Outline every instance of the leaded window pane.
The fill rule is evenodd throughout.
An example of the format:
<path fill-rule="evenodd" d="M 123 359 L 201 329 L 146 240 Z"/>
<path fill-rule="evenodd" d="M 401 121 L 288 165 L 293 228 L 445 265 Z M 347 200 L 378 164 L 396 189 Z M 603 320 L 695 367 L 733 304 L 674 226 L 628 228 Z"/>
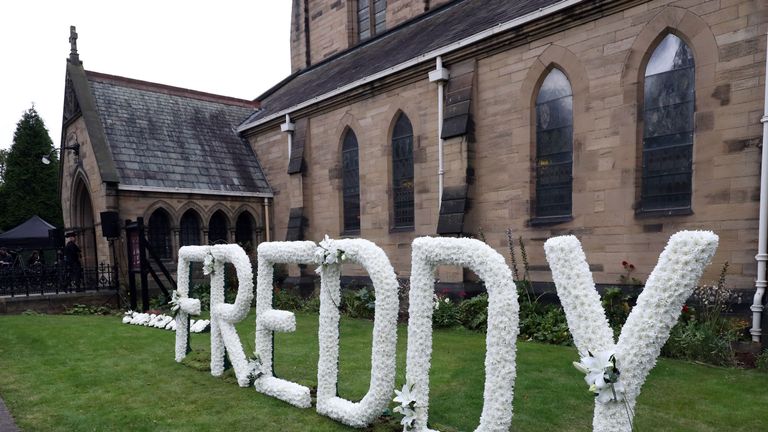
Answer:
<path fill-rule="evenodd" d="M 555 68 L 547 76 L 541 86 L 536 101 L 536 200 L 535 213 L 536 217 L 566 216 L 571 214 L 572 208 L 572 151 L 573 121 L 573 100 L 571 86 L 563 72 Z"/>
<path fill-rule="evenodd" d="M 149 220 L 148 232 L 149 236 L 148 240 L 150 248 L 162 259 L 171 259 L 170 225 L 167 213 L 163 209 L 159 209 L 154 211 Z"/>
<path fill-rule="evenodd" d="M 196 245 L 200 245 L 200 224 L 198 215 L 192 210 L 187 210 L 182 217 L 180 221 L 180 240 L 181 246 Z"/>
<path fill-rule="evenodd" d="M 394 227 L 414 227 L 414 177 L 413 154 L 413 134 L 411 124 L 407 116 L 401 114 L 396 123 L 393 131 L 392 146 L 393 188 Z"/>
<path fill-rule="evenodd" d="M 228 238 L 227 234 L 228 226 L 225 215 L 220 211 L 216 211 L 211 217 L 209 224 L 208 240 L 209 244 L 219 244 L 228 242 L 227 238 Z"/>
<path fill-rule="evenodd" d="M 344 231 L 349 232 L 360 231 L 360 225 L 359 164 L 359 155 L 357 139 L 353 131 L 350 128 L 345 135 L 342 148 L 342 179 L 343 217 Z"/>
<path fill-rule="evenodd" d="M 358 22 L 358 39 L 361 41 L 366 39 L 371 36 L 370 27 L 370 9 L 369 0 L 358 0 L 357 20 Z"/>
<path fill-rule="evenodd" d="M 387 4 L 386 0 L 374 0 L 374 21 L 375 25 L 374 29 L 376 34 L 380 33 L 384 31 L 386 27 L 386 8 Z"/>
<path fill-rule="evenodd" d="M 660 43 L 651 56 L 646 68 L 644 86 L 642 182 L 641 191 L 641 210 L 660 210 L 682 208 L 690 208 L 692 189 L 692 165 L 695 101 L 695 67 L 692 51 L 679 37 L 669 34 Z"/>
<path fill-rule="evenodd" d="M 358 0 L 357 5 L 357 22 L 358 40 L 362 41 L 369 38 L 374 35 L 383 32 L 386 28 L 386 10 L 387 4 L 386 0 Z"/>

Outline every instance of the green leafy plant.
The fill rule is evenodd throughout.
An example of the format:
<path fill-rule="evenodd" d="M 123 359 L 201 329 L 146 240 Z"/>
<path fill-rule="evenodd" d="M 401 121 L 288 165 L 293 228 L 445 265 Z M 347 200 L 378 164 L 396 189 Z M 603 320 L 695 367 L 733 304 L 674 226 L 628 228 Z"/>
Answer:
<path fill-rule="evenodd" d="M 64 315 L 109 315 L 114 313 L 115 311 L 111 308 L 107 306 L 99 306 L 80 304 L 76 304 L 64 310 Z"/>
<path fill-rule="evenodd" d="M 301 297 L 288 289 L 284 288 L 275 287 L 273 293 L 273 308 L 281 310 L 297 311 L 302 309 L 303 301 Z"/>
<path fill-rule="evenodd" d="M 759 370 L 764 372 L 768 372 L 768 349 L 765 349 L 757 356 L 756 361 L 756 368 Z"/>
<path fill-rule="evenodd" d="M 727 318 L 724 314 L 730 311 L 731 303 L 733 296 L 731 290 L 727 287 L 726 276 L 729 265 L 726 261 L 722 268 L 717 282 L 713 284 L 707 284 L 696 287 L 692 296 L 692 305 L 684 305 L 679 322 L 672 330 L 668 341 L 662 349 L 662 354 L 668 357 L 731 366 L 735 364 L 735 360 L 732 344 L 739 339 L 748 323 Z"/>
<path fill-rule="evenodd" d="M 372 287 L 367 286 L 363 286 L 358 289 L 347 289 L 342 294 L 341 308 L 344 314 L 352 318 L 358 318 L 373 319 L 375 310 L 375 293 Z M 359 285 L 354 283 L 349 285 L 351 288 Z"/>
<path fill-rule="evenodd" d="M 433 328 L 451 328 L 461 325 L 459 305 L 446 296 L 440 295 L 435 295 L 433 302 Z"/>
<path fill-rule="evenodd" d="M 624 293 L 622 289 L 618 287 L 611 287 L 606 289 L 602 295 L 601 302 L 610 326 L 614 330 L 614 335 L 618 335 L 627 319 L 631 310 L 630 304 L 631 296 Z"/>
<path fill-rule="evenodd" d="M 458 307 L 458 314 L 459 320 L 462 326 L 470 330 L 486 332 L 487 326 L 488 294 L 484 293 L 461 302 Z"/>
<path fill-rule="evenodd" d="M 520 311 L 520 337 L 526 340 L 557 345 L 573 345 L 572 337 L 568 328 L 567 322 L 564 310 L 558 305 L 530 303 L 522 303 Z"/>

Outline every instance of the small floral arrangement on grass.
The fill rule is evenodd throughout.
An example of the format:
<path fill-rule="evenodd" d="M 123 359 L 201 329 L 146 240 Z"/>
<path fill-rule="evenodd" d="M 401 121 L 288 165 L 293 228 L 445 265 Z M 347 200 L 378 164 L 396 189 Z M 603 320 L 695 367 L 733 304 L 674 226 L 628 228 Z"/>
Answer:
<path fill-rule="evenodd" d="M 261 360 L 258 354 L 254 352 L 254 353 L 248 360 L 248 371 L 249 387 L 253 385 L 257 379 L 264 375 Z"/>
<path fill-rule="evenodd" d="M 330 265 L 342 264 L 347 258 L 345 253 L 343 250 L 339 249 L 334 240 L 325 235 L 324 239 L 319 244 L 315 252 L 316 261 L 321 265 L 316 270 L 316 274 L 322 274 L 324 268 Z"/>
<path fill-rule="evenodd" d="M 402 414 L 403 418 L 400 423 L 403 425 L 405 431 L 410 431 L 413 427 L 416 416 L 415 407 L 416 402 L 415 397 L 412 393 L 413 388 L 413 384 L 406 383 L 401 390 L 395 390 L 396 396 L 393 401 L 400 404 L 392 411 Z"/>

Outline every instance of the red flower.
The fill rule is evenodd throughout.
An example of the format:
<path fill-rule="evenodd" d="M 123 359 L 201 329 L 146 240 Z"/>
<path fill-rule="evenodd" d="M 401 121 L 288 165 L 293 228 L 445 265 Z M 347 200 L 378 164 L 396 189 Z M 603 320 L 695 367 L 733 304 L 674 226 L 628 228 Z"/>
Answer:
<path fill-rule="evenodd" d="M 629 264 L 627 261 L 622 261 L 622 266 L 626 268 Z"/>
<path fill-rule="evenodd" d="M 689 311 L 689 309 L 687 305 L 683 305 L 682 309 L 682 313 L 687 314 Z"/>
<path fill-rule="evenodd" d="M 634 270 L 635 268 L 636 267 L 632 264 L 630 264 L 629 267 L 630 270 Z"/>

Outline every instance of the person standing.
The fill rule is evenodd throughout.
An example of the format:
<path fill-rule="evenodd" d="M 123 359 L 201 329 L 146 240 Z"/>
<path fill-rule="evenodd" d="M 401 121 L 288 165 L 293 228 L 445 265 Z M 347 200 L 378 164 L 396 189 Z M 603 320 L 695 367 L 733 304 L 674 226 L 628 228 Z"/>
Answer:
<path fill-rule="evenodd" d="M 76 243 L 76 233 L 73 231 L 69 231 L 66 235 L 67 242 L 64 249 L 64 258 L 67 271 L 67 286 L 71 288 L 71 283 L 74 282 L 76 292 L 81 290 L 81 283 L 82 267 L 80 255 L 81 251 L 79 247 Z"/>

